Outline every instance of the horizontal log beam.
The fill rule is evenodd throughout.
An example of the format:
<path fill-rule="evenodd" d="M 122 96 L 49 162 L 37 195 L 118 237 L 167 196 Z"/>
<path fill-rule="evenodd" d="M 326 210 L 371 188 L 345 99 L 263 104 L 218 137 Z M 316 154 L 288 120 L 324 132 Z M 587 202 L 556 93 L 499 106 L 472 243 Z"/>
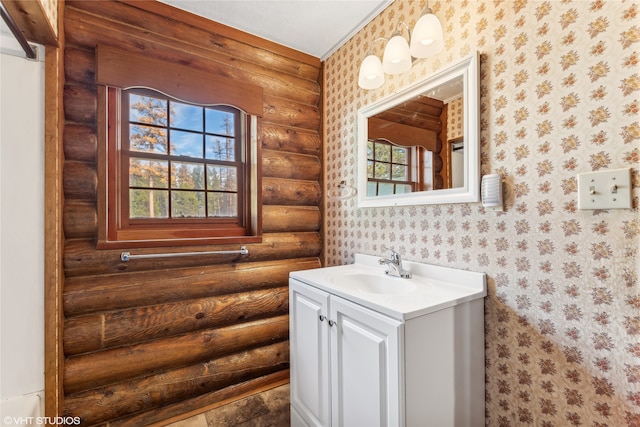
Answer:
<path fill-rule="evenodd" d="M 184 43 L 183 39 L 167 38 L 164 34 L 168 29 L 166 22 L 157 28 L 147 24 L 133 26 L 122 22 L 122 15 L 113 20 L 106 20 L 86 12 L 74 7 L 67 7 L 65 19 L 66 43 L 84 48 L 93 48 L 99 44 L 105 44 L 129 51 L 188 66 L 215 74 L 262 86 L 266 93 L 275 93 L 299 102 L 318 105 L 320 98 L 320 89 L 316 79 L 307 79 L 295 74 L 300 65 L 291 61 L 289 66 L 278 60 L 269 62 L 267 66 L 259 60 L 269 53 L 244 45 L 237 46 L 241 50 L 255 50 L 256 54 L 246 59 L 239 58 L 232 52 L 217 45 L 227 43 L 210 32 L 203 32 L 202 37 L 192 40 L 203 40 L 203 44 Z M 97 8 L 104 9 L 110 13 L 119 8 L 117 2 L 80 2 L 73 4 L 83 6 L 87 3 L 95 3 Z M 124 8 L 121 13 L 131 12 L 133 8 Z M 320 68 L 309 68 L 311 72 L 318 73 Z M 143 19 L 155 20 L 146 13 Z M 184 28 L 189 33 L 190 27 Z M 241 55 L 246 57 L 246 51 Z"/>
<path fill-rule="evenodd" d="M 173 369 L 202 361 L 214 359 L 233 353 L 287 339 L 289 316 L 285 315 L 214 329 L 208 329 L 176 337 L 165 338 L 130 346 L 116 348 L 67 358 L 64 367 L 64 386 L 65 394 L 77 393 L 138 377 L 149 372 Z"/>
<path fill-rule="evenodd" d="M 94 240 L 69 240 L 65 242 L 65 246 L 63 260 L 66 277 L 119 273 L 127 271 L 161 270 L 173 268 L 226 264 L 231 265 L 248 262 L 298 258 L 315 257 L 320 256 L 322 245 L 318 232 L 298 232 L 296 233 L 264 233 L 262 243 L 244 245 L 249 249 L 249 255 L 192 255 L 184 257 L 163 257 L 144 259 L 138 259 L 123 263 L 120 258 L 121 250 L 96 250 Z M 168 247 L 166 248 L 131 249 L 131 253 L 152 254 L 178 252 L 186 252 L 184 247 Z M 226 251 L 237 250 L 239 245 L 216 245 L 215 247 L 209 246 L 199 246 L 189 247 L 189 251 L 202 252 L 215 250 Z"/>
<path fill-rule="evenodd" d="M 65 85 L 63 92 L 64 104 L 64 111 L 66 120 L 75 123 L 92 125 L 96 122 L 97 114 L 97 93 L 96 89 L 88 85 Z"/>
<path fill-rule="evenodd" d="M 93 238 L 97 233 L 97 210 L 94 202 L 89 202 L 69 200 L 64 205 L 63 217 L 64 231 L 66 238 Z"/>
<path fill-rule="evenodd" d="M 70 161 L 66 161 L 63 170 L 63 186 L 65 198 L 71 200 L 96 200 L 98 180 L 95 165 L 83 162 Z"/>
<path fill-rule="evenodd" d="M 264 121 L 277 124 L 313 130 L 319 130 L 321 125 L 321 117 L 319 109 L 316 104 L 310 104 L 302 103 L 281 97 L 281 95 L 275 96 L 265 93 L 264 98 L 263 117 Z"/>
<path fill-rule="evenodd" d="M 131 308 L 214 296 L 262 289 L 287 286 L 290 271 L 304 270 L 321 267 L 318 258 L 304 258 L 302 259 L 286 259 L 274 261 L 252 262 L 233 265 L 209 265 L 186 268 L 175 268 L 158 271 L 141 271 L 137 272 L 66 278 L 63 297 L 64 312 L 67 317 L 98 312 Z"/>
<path fill-rule="evenodd" d="M 248 42 L 234 37 L 229 37 L 229 27 L 213 21 L 199 17 L 178 9 L 172 8 L 169 17 L 166 10 L 161 10 L 162 6 L 153 1 L 141 2 L 137 0 L 129 2 L 102 2 L 106 4 L 89 4 L 85 1 L 67 0 L 66 19 L 76 11 L 100 17 L 112 25 L 119 23 L 138 38 L 152 37 L 168 45 L 184 45 L 184 51 L 189 52 L 189 47 L 193 48 L 196 44 L 192 40 L 198 41 L 210 51 L 210 57 L 221 56 L 229 62 L 242 61 L 257 63 L 264 67 L 275 69 L 279 72 L 301 77 L 315 82 L 319 79 L 320 60 L 315 58 L 311 61 L 302 61 L 301 53 L 285 48 L 286 52 L 274 52 L 264 48 L 261 42 L 273 43 L 244 33 L 252 39 Z M 232 30 L 238 35 L 242 31 Z M 151 7 L 145 7 L 145 2 Z M 194 23 L 194 18 L 200 21 Z M 71 35 L 67 35 L 67 41 Z"/>
<path fill-rule="evenodd" d="M 266 149 L 312 155 L 320 157 L 322 153 L 322 143 L 319 133 L 315 130 L 311 131 L 268 122 L 262 124 L 261 135 L 262 148 Z"/>
<path fill-rule="evenodd" d="M 270 150 L 262 150 L 262 169 L 263 177 L 269 177 L 319 181 L 321 173 L 321 160 L 316 156 Z"/>
<path fill-rule="evenodd" d="M 89 163 L 95 163 L 97 159 L 97 137 L 93 125 L 66 124 L 64 128 L 63 144 L 65 160 L 70 161 L 77 161 Z"/>
<path fill-rule="evenodd" d="M 185 414 L 191 413 L 195 415 L 221 406 L 225 404 L 270 388 L 288 383 L 290 374 L 289 370 L 285 369 L 274 373 L 230 386 L 220 390 L 204 394 L 172 404 L 167 405 L 126 417 L 116 419 L 109 422 L 109 427 L 137 427 L 142 426 L 161 427 L 166 425 L 166 421 L 172 417 L 181 417 Z"/>
<path fill-rule="evenodd" d="M 67 396 L 65 400 L 65 416 L 80 417 L 85 425 L 92 425 L 114 418 L 149 410 L 177 402 L 195 395 L 223 389 L 236 383 L 260 377 L 287 368 L 289 360 L 289 351 L 288 342 L 280 342 L 215 359 L 153 375 L 93 389 L 89 391 Z"/>
<path fill-rule="evenodd" d="M 264 289 L 247 292 L 149 306 L 124 310 L 112 311 L 94 315 L 69 318 L 65 322 L 63 337 L 65 355 L 75 355 L 125 345 L 192 332 L 202 329 L 217 328 L 236 323 L 285 314 L 288 312 L 288 286 L 274 289 Z"/>
<path fill-rule="evenodd" d="M 322 216 L 318 207 L 314 206 L 287 206 L 265 205 L 263 208 L 263 232 L 291 232 L 314 231 L 320 231 L 322 220 Z"/>
<path fill-rule="evenodd" d="M 95 84 L 95 63 L 94 46 L 89 49 L 81 49 L 68 46 L 64 50 L 65 70 L 65 82 L 72 82 L 87 85 L 91 85 Z"/>
<path fill-rule="evenodd" d="M 316 181 L 312 181 L 288 179 L 265 177 L 262 179 L 263 195 L 263 205 L 290 205 L 319 206 L 321 201 L 321 190 L 320 183 Z"/>

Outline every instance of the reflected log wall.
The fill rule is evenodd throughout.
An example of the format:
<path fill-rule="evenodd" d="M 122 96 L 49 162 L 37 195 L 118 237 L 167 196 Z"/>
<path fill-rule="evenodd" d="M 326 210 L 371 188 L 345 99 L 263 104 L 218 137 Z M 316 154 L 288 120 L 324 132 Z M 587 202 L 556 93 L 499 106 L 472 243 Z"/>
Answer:
<path fill-rule="evenodd" d="M 67 1 L 65 9 L 64 170 L 64 291 L 62 296 L 64 316 L 63 350 L 65 355 L 63 380 L 65 416 L 81 416 L 83 425 L 147 425 L 287 381 L 289 358 L 288 335 L 288 272 L 319 267 L 321 251 L 321 165 L 320 60 L 152 1 Z M 263 242 L 248 245 L 249 255 L 198 256 L 120 261 L 120 250 L 96 250 L 98 224 L 97 203 L 98 179 L 97 150 L 104 141 L 97 140 L 97 90 L 95 82 L 95 48 L 99 43 L 259 85 L 264 92 L 260 139 L 262 153 Z M 189 247 L 194 251 L 237 249 L 237 245 Z M 173 251 L 183 252 L 185 247 L 137 250 L 146 253 Z"/>

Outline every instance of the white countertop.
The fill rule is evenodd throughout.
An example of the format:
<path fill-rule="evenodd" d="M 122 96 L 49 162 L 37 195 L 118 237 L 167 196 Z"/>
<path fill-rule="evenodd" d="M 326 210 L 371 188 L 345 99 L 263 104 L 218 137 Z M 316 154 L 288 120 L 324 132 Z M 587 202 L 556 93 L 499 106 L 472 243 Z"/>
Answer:
<path fill-rule="evenodd" d="M 404 268 L 412 272 L 413 277 L 408 279 L 392 277 L 385 275 L 386 267 L 377 262 L 382 257 L 360 254 L 356 254 L 354 264 L 291 272 L 290 277 L 397 319 L 405 320 L 420 316 L 476 299 L 485 297 L 487 293 L 485 273 L 480 273 L 407 261 L 403 261 Z M 378 293 L 367 292 L 352 284 L 354 279 L 361 280 L 368 277 L 376 281 L 384 281 L 390 285 L 398 284 L 398 292 Z"/>

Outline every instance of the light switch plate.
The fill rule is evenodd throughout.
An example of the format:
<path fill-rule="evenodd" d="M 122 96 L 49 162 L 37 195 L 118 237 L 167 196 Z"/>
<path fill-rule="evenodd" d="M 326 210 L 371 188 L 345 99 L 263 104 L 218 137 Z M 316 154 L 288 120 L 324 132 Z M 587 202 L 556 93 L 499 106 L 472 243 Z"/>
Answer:
<path fill-rule="evenodd" d="M 631 168 L 624 168 L 620 169 L 604 170 L 585 173 L 580 173 L 577 175 L 578 185 L 578 209 L 622 209 L 631 208 Z"/>

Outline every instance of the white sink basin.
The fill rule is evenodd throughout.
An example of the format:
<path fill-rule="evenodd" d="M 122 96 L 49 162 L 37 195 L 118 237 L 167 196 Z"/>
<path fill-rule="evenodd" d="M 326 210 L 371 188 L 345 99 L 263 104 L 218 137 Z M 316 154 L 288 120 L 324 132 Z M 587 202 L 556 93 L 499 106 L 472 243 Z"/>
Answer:
<path fill-rule="evenodd" d="M 408 261 L 404 261 L 404 267 L 411 272 L 413 277 L 408 279 L 385 275 L 385 266 L 379 266 L 379 257 L 361 254 L 356 254 L 354 264 L 293 272 L 289 276 L 298 280 L 395 318 L 405 320 L 486 296 L 487 291 L 485 274 Z"/>
<path fill-rule="evenodd" d="M 348 286 L 361 291 L 376 294 L 395 295 L 413 293 L 417 288 L 412 279 L 399 278 L 387 275 L 382 272 L 376 273 L 351 273 L 329 276 L 327 279 L 333 283 L 342 283 L 344 286 Z"/>

